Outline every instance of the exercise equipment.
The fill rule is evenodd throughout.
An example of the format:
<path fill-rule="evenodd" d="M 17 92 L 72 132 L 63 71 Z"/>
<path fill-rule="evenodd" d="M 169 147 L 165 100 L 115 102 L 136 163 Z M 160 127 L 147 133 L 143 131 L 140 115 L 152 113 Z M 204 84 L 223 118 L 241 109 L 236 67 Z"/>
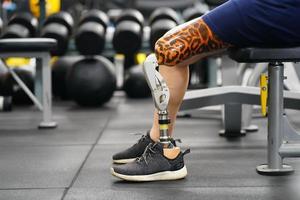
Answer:
<path fill-rule="evenodd" d="M 215 7 L 220 5 L 228 1 L 229 0 L 205 0 L 203 1 L 211 7 Z"/>
<path fill-rule="evenodd" d="M 68 50 L 69 40 L 72 34 L 72 31 L 74 23 L 72 16 L 68 13 L 64 11 L 61 11 L 61 12 L 50 15 L 45 21 L 43 25 L 43 27 L 41 31 L 41 36 L 47 38 L 51 38 L 56 39 L 57 43 L 57 48 L 51 51 L 51 55 L 58 56 L 64 55 L 67 51 Z"/>
<path fill-rule="evenodd" d="M 0 111 L 1 111 L 5 112 L 12 111 L 12 97 L 10 96 L 0 96 Z"/>
<path fill-rule="evenodd" d="M 14 80 L 12 76 L 10 76 L 8 81 L 9 85 L 12 89 L 12 99 L 14 104 L 25 105 L 32 105 L 33 103 L 26 93 L 25 93 L 15 80 Z M 15 68 L 14 71 L 28 88 L 33 92 L 34 90 L 34 78 L 32 72 L 25 70 L 21 68 Z"/>
<path fill-rule="evenodd" d="M 57 59 L 52 65 L 52 89 L 53 95 L 62 99 L 62 100 L 66 100 L 70 99 L 70 98 L 67 93 L 66 86 L 66 79 L 67 75 L 75 63 L 83 58 L 82 56 L 64 56 Z"/>
<path fill-rule="evenodd" d="M 4 83 L 4 88 L 5 86 L 8 90 L 8 93 L 3 95 L 7 95 L 12 96 L 12 98 L 13 104 L 20 105 L 32 105 L 33 103 L 26 93 L 25 92 L 19 85 L 12 76 L 11 73 L 9 73 Z M 13 70 L 16 74 L 22 81 L 27 87 L 32 93 L 34 90 L 34 77 L 31 71 L 26 70 L 21 68 L 14 68 Z"/>
<path fill-rule="evenodd" d="M 149 13 L 155 9 L 159 7 L 169 7 L 176 10 L 182 10 L 199 2 L 200 1 L 190 0 L 184 0 L 186 1 L 180 0 L 171 0 L 173 1 L 167 0 L 138 0 L 140 1 L 135 1 L 136 3 L 135 7 L 140 10 L 144 13 Z M 114 1 L 118 1 L 120 0 L 116 0 Z"/>
<path fill-rule="evenodd" d="M 116 25 L 113 37 L 112 43 L 114 48 L 117 53 L 119 53 L 127 55 L 132 55 L 138 52 L 138 51 L 141 47 L 143 39 L 143 34 L 144 18 L 142 14 L 137 10 L 133 9 L 125 9 L 120 15 L 117 19 L 116 21 Z"/>
<path fill-rule="evenodd" d="M 29 13 L 23 12 L 19 12 L 21 13 L 17 13 L 12 16 L 9 21 L 7 27 L 2 35 L 2 38 L 26 38 L 35 37 L 37 33 L 38 25 L 38 20 Z"/>
<path fill-rule="evenodd" d="M 79 23 L 80 25 L 75 35 L 75 44 L 78 51 L 83 55 L 97 55 L 101 53 L 104 48 L 105 44 L 106 36 L 106 29 L 108 25 L 109 21 L 109 19 L 107 15 L 103 12 L 99 10 L 93 9 L 94 10 L 89 10 L 84 12 L 82 15 Z"/>
<path fill-rule="evenodd" d="M 215 113 L 216 110 L 220 115 L 221 113 L 223 129 L 219 131 L 220 135 L 228 138 L 235 137 L 239 137 L 244 136 L 247 132 L 258 131 L 258 126 L 251 124 L 252 113 L 248 111 L 252 109 L 252 105 L 243 105 L 237 102 L 226 101 L 226 98 L 223 98 L 224 90 L 224 86 L 237 86 L 237 88 L 230 88 L 233 90 L 226 90 L 226 94 L 237 92 L 236 98 L 240 97 L 238 93 L 239 89 L 244 90 L 243 86 L 256 86 L 256 82 L 257 78 L 254 72 L 250 77 L 246 84 L 243 84 L 241 80 L 244 75 L 244 71 L 247 69 L 248 65 L 242 65 L 237 63 L 231 59 L 227 55 L 223 55 L 207 59 L 207 78 L 208 76 L 207 86 L 212 87 L 207 89 L 203 89 L 199 91 L 195 91 L 187 92 L 185 98 L 188 103 L 192 98 L 199 102 L 191 107 L 199 109 L 191 111 L 186 111 L 187 107 L 184 106 L 180 109 L 189 115 L 197 115 L 203 111 L 207 116 L 207 113 Z M 219 104 L 215 104 L 213 100 L 210 105 L 205 101 L 215 97 L 220 98 Z M 214 106 L 213 108 L 207 108 L 201 109 L 206 106 Z M 209 4 L 208 6 L 214 6 Z M 238 91 L 234 90 L 238 88 Z M 256 69 L 261 69 L 257 67 Z M 223 87 L 216 87 L 221 86 Z"/>
<path fill-rule="evenodd" d="M 208 84 L 208 73 L 209 63 L 207 58 L 204 58 L 194 63 L 189 65 L 189 75 L 190 73 L 189 80 L 188 89 L 200 89 L 207 88 Z"/>
<path fill-rule="evenodd" d="M 70 72 L 67 76 L 67 82 L 66 86 L 68 94 L 78 105 L 83 106 L 100 106 L 109 101 L 113 95 L 114 91 L 116 87 L 116 81 L 114 69 L 113 64 L 107 59 L 98 55 L 93 57 L 87 57 L 76 62 L 73 66 Z"/>
<path fill-rule="evenodd" d="M 19 85 L 14 78 L 12 74 L 9 70 L 6 70 L 0 74 L 0 95 L 7 96 L 11 96 L 14 104 L 23 105 L 31 105 L 32 103 L 31 99 L 26 94 Z M 15 73 L 31 92 L 33 92 L 34 88 L 34 80 L 32 72 L 27 69 L 19 68 L 12 68 L 14 69 L 9 69 L 11 70 Z"/>
<path fill-rule="evenodd" d="M 170 8 L 162 7 L 164 8 L 158 8 L 153 11 L 149 18 L 149 25 L 151 30 L 150 33 L 150 41 L 149 39 L 151 51 L 155 49 L 154 48 L 156 41 L 166 33 L 166 32 L 175 27 L 179 24 L 180 20 L 179 16 L 176 12 L 176 11 Z"/>
<path fill-rule="evenodd" d="M 204 6 L 193 6 L 195 7 L 190 7 L 185 9 L 182 14 L 184 19 L 186 22 L 202 16 L 203 15 L 208 11 L 208 8 Z"/>
<path fill-rule="evenodd" d="M 247 85 L 242 85 L 240 76 L 243 76 L 242 71 L 244 70 L 239 70 L 239 66 L 238 63 L 229 58 L 226 54 L 217 59 L 219 60 L 218 64 L 221 68 L 220 73 L 222 81 L 221 86 L 223 87 L 215 86 L 205 89 L 190 91 L 187 92 L 184 98 L 183 106 L 180 109 L 186 113 L 192 114 L 195 111 L 186 111 L 192 109 L 199 109 L 204 107 L 209 106 L 221 105 L 218 110 L 218 114 L 221 114 L 222 118 L 223 129 L 219 131 L 219 135 L 226 137 L 240 137 L 245 135 L 247 131 L 254 131 L 258 130 L 258 127 L 250 124 L 251 120 L 251 112 L 249 117 L 248 115 L 249 113 L 244 114 L 244 105 L 238 102 L 233 101 L 231 102 L 226 100 L 226 95 L 233 94 L 237 93 L 235 98 L 243 98 L 239 92 L 241 90 L 245 90 L 245 86 L 255 86 L 256 84 L 255 78 L 248 82 Z M 207 60 L 210 62 L 209 68 L 212 68 L 214 63 L 211 61 L 215 61 L 217 63 L 215 58 L 213 59 L 211 58 Z M 215 102 L 214 98 L 218 98 L 218 102 Z M 185 105 L 188 101 L 191 105 Z M 246 93 L 249 91 L 245 91 Z"/>
<path fill-rule="evenodd" d="M 34 95 L 13 70 L 5 66 L 5 64 L 1 59 L 0 62 L 1 68 L 6 68 L 12 75 L 14 79 L 18 84 L 26 93 L 34 103 L 37 107 L 43 114 L 42 118 L 42 122 L 39 124 L 39 128 L 54 128 L 58 125 L 52 119 L 52 105 L 51 82 L 51 73 L 49 65 L 50 61 L 50 50 L 56 47 L 56 42 L 54 39 L 38 38 L 28 38 L 24 39 L 4 39 L 0 40 L 0 58 L 17 57 L 31 57 L 36 58 L 36 63 L 35 82 Z"/>
<path fill-rule="evenodd" d="M 151 92 L 148 85 L 144 75 L 143 70 L 141 65 L 136 65 L 129 69 L 126 75 L 124 82 L 123 89 L 129 98 L 145 98 L 150 96 L 151 94 Z"/>
<path fill-rule="evenodd" d="M 61 8 L 61 0 L 44 0 L 46 3 L 46 16 L 52 15 L 53 14 L 59 12 Z M 29 0 L 29 7 L 31 12 L 35 17 L 39 18 L 40 16 L 40 0 Z"/>
<path fill-rule="evenodd" d="M 0 111 L 6 112 L 7 111 L 11 111 L 12 109 L 12 97 L 10 96 L 0 96 Z M 7 68 L 4 67 L 6 66 L 0 65 L 0 95 L 7 91 L 5 87 L 4 81 L 6 80 L 7 75 L 8 71 Z"/>
<path fill-rule="evenodd" d="M 296 132 L 289 122 L 284 112 L 284 107 L 287 102 L 285 98 L 284 85 L 284 66 L 283 62 L 300 62 L 300 47 L 295 47 L 293 48 L 250 48 L 232 49 L 229 53 L 230 57 L 238 62 L 251 63 L 260 63 L 267 62 L 269 63 L 268 67 L 267 100 L 268 107 L 267 111 L 268 115 L 268 155 L 267 164 L 260 165 L 256 169 L 259 174 L 266 175 L 285 175 L 293 173 L 293 168 L 287 164 L 283 164 L 283 159 L 289 157 L 300 157 L 300 133 Z M 294 106 L 300 105 L 296 102 L 293 102 Z M 265 86 L 264 81 L 261 85 Z M 262 103 L 266 102 L 263 98 Z"/>
<path fill-rule="evenodd" d="M 0 19 L 0 34 L 2 34 L 3 28 L 3 22 L 1 18 Z"/>

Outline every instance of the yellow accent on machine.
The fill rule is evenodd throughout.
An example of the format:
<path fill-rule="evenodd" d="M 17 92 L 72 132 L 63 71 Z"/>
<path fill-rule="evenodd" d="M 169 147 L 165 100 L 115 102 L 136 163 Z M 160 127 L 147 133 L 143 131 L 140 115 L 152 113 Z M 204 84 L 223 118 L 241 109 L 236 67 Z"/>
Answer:
<path fill-rule="evenodd" d="M 267 105 L 268 89 L 268 76 L 265 74 L 261 74 L 260 79 L 260 90 L 261 106 L 261 111 L 263 116 L 266 116 L 267 114 Z"/>
<path fill-rule="evenodd" d="M 61 0 L 45 0 L 46 2 L 46 16 L 48 16 L 55 13 L 59 12 L 61 8 Z M 39 17 L 40 15 L 40 4 L 39 6 L 40 0 L 29 0 L 29 5 L 31 13 L 36 17 Z"/>

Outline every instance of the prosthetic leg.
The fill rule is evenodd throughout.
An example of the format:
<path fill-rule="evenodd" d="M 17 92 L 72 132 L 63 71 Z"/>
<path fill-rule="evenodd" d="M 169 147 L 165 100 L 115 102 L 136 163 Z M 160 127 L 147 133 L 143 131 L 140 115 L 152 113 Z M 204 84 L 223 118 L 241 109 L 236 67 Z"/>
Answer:
<path fill-rule="evenodd" d="M 143 66 L 144 73 L 148 84 L 151 90 L 153 99 L 155 104 L 155 106 L 158 111 L 159 120 L 158 120 L 160 132 L 160 140 L 159 142 L 163 144 L 164 150 L 164 155 L 171 159 L 175 159 L 180 152 L 180 148 L 174 146 L 170 139 L 171 139 L 168 134 L 168 126 L 170 123 L 170 121 L 167 108 L 168 106 L 170 96 L 169 89 L 166 82 L 158 71 L 159 65 L 158 65 L 156 56 L 154 54 L 150 54 L 146 59 Z"/>

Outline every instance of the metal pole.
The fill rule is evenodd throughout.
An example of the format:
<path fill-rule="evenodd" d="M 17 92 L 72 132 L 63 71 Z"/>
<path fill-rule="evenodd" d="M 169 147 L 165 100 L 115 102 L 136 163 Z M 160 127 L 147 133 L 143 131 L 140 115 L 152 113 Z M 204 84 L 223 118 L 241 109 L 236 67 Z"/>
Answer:
<path fill-rule="evenodd" d="M 38 64 L 40 65 L 36 67 L 38 67 L 42 68 L 42 93 L 43 99 L 42 97 L 43 103 L 43 121 L 40 123 L 39 128 L 55 128 L 57 125 L 57 123 L 52 120 L 52 97 L 51 78 L 51 70 L 49 65 L 50 61 L 50 55 L 47 53 L 46 53 L 40 58 L 41 60 Z"/>
<path fill-rule="evenodd" d="M 40 13 L 39 22 L 40 28 L 41 28 L 46 18 L 46 0 L 40 0 L 39 3 L 40 9 Z"/>
<path fill-rule="evenodd" d="M 270 63 L 268 68 L 269 76 L 269 82 L 268 87 L 269 85 L 268 97 L 269 95 L 268 102 L 268 164 L 270 169 L 282 169 L 282 157 L 278 154 L 278 150 L 280 146 L 282 141 L 283 127 L 283 123 L 282 119 L 283 115 L 283 81 L 284 77 L 283 70 L 283 63 Z"/>

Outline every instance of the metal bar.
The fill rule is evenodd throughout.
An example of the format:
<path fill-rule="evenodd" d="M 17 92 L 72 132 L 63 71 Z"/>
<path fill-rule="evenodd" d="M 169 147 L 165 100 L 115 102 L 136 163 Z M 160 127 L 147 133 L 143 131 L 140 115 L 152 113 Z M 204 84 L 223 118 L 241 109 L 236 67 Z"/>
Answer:
<path fill-rule="evenodd" d="M 42 58 L 36 58 L 36 66 L 35 81 L 34 88 L 35 94 L 37 98 L 40 102 L 43 102 L 43 90 L 42 73 L 43 64 L 42 62 Z"/>
<path fill-rule="evenodd" d="M 42 83 L 43 89 L 42 87 L 43 101 L 43 108 L 44 106 L 43 115 L 43 121 L 40 123 L 39 128 L 54 128 L 57 126 L 56 122 L 52 121 L 52 98 L 51 79 L 51 70 L 49 65 L 50 63 L 50 56 L 47 52 L 42 58 Z"/>
<path fill-rule="evenodd" d="M 46 0 L 41 0 L 39 1 L 40 13 L 39 22 L 40 22 L 39 24 L 40 28 L 41 28 L 46 18 Z"/>
<path fill-rule="evenodd" d="M 221 131 L 221 134 L 226 137 L 237 137 L 243 135 L 242 132 L 241 113 L 241 104 L 229 103 L 230 104 L 225 104 L 224 107 L 223 120 L 224 130 Z"/>
<path fill-rule="evenodd" d="M 278 150 L 282 142 L 283 126 L 283 81 L 284 77 L 283 72 L 283 63 L 270 63 L 268 67 L 269 78 L 268 91 L 268 149 L 268 165 L 270 169 L 282 169 L 282 157 L 278 154 Z"/>
<path fill-rule="evenodd" d="M 236 103 L 256 105 L 260 105 L 260 87 L 231 86 L 222 86 L 224 87 L 219 87 L 204 89 L 190 91 L 186 92 L 183 102 L 180 109 L 181 111 L 185 110 L 201 108 L 207 106 L 220 105 L 228 103 Z M 291 109 L 300 109 L 300 93 L 298 92 L 284 91 L 284 107 Z"/>
<path fill-rule="evenodd" d="M 4 52 L 0 53 L 0 57 L 2 58 L 17 57 L 24 57 L 31 58 L 36 57 L 34 58 L 42 57 L 44 57 L 42 56 L 46 53 L 44 52 L 21 52 L 23 51 L 17 52 L 18 51 L 14 52 Z"/>
<path fill-rule="evenodd" d="M 0 65 L 4 67 L 8 70 L 9 74 L 10 72 L 12 76 L 17 83 L 24 91 L 34 103 L 38 108 L 38 109 L 42 111 L 43 109 L 43 107 L 41 103 L 30 90 L 13 70 L 7 66 L 5 64 L 2 60 L 1 58 L 0 60 Z"/>
<path fill-rule="evenodd" d="M 300 144 L 290 144 L 286 143 L 288 144 L 282 144 L 279 149 L 279 153 L 281 157 L 300 157 Z"/>

